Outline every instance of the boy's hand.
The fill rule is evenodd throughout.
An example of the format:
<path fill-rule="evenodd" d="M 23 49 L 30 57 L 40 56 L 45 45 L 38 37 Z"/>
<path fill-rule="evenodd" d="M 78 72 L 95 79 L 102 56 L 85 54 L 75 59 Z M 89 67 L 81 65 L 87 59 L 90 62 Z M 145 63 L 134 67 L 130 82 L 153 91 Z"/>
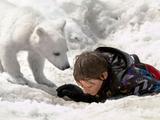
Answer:
<path fill-rule="evenodd" d="M 84 102 L 90 103 L 93 102 L 100 102 L 100 99 L 95 96 L 90 95 L 88 94 L 84 94 L 81 88 L 75 85 L 71 84 L 67 84 L 63 85 L 56 89 L 57 93 L 58 96 L 63 98 L 64 97 L 66 96 L 73 100 L 77 102 L 81 102 L 79 101 Z"/>
<path fill-rule="evenodd" d="M 57 90 L 57 94 L 59 97 L 63 97 L 66 96 L 73 100 L 77 102 L 82 100 L 82 98 L 84 94 L 81 88 L 75 85 L 71 84 L 67 84 L 63 85 L 58 88 L 57 88 L 56 92 Z"/>

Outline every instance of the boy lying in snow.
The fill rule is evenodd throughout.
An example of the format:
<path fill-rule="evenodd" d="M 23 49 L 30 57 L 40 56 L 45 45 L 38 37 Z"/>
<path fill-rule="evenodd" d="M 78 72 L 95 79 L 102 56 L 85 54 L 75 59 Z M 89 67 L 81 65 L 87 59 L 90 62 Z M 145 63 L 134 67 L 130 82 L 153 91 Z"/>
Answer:
<path fill-rule="evenodd" d="M 62 97 L 66 96 L 77 102 L 81 101 L 86 102 L 103 102 L 108 98 L 114 97 L 120 95 L 142 95 L 148 93 L 156 93 L 160 92 L 160 71 L 150 65 L 146 64 L 140 62 L 138 56 L 134 55 L 131 55 L 117 49 L 109 47 L 100 47 L 95 50 L 96 51 L 85 52 L 77 56 L 74 67 L 74 72 L 73 74 L 76 81 L 78 85 L 79 85 L 83 88 L 84 92 L 78 86 L 70 84 L 63 85 L 61 86 L 57 89 L 57 93 L 59 97 Z"/>

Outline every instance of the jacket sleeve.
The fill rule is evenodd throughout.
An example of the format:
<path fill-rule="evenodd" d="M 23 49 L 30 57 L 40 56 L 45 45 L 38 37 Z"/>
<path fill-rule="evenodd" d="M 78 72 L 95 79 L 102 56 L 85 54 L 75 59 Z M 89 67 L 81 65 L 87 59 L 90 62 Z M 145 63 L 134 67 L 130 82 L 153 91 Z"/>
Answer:
<path fill-rule="evenodd" d="M 63 85 L 57 88 L 56 90 L 57 92 L 57 96 L 58 96 L 65 99 L 65 96 L 70 98 L 72 100 L 78 102 L 85 102 L 89 103 L 94 102 L 101 102 L 101 98 L 98 97 L 100 96 L 94 96 L 87 94 L 84 93 L 81 88 L 76 85 L 72 84 L 66 84 L 64 85 Z"/>
<path fill-rule="evenodd" d="M 149 93 L 157 92 L 156 91 L 155 87 L 159 87 L 160 90 L 160 83 L 155 79 L 151 77 L 139 75 L 134 75 L 132 76 L 128 79 L 122 81 L 122 87 L 121 91 L 122 93 L 125 92 L 126 94 L 141 95 Z"/>

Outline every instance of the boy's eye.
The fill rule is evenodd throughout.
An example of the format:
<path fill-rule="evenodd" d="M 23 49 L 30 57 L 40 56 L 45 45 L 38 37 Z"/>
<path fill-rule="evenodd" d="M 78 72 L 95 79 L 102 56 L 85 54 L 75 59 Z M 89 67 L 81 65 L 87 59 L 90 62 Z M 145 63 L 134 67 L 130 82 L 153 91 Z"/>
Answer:
<path fill-rule="evenodd" d="M 60 53 L 58 52 L 54 52 L 53 55 L 56 56 L 60 56 Z"/>
<path fill-rule="evenodd" d="M 90 83 L 89 83 L 85 85 L 87 86 L 85 87 L 90 88 L 92 87 L 96 84 Z"/>
<path fill-rule="evenodd" d="M 87 83 L 90 84 L 94 85 L 95 84 L 92 80 L 88 80 Z"/>
<path fill-rule="evenodd" d="M 88 87 L 88 88 L 93 86 L 94 85 L 96 84 L 91 80 L 87 80 L 89 81 L 84 81 L 86 82 L 85 86 Z"/>

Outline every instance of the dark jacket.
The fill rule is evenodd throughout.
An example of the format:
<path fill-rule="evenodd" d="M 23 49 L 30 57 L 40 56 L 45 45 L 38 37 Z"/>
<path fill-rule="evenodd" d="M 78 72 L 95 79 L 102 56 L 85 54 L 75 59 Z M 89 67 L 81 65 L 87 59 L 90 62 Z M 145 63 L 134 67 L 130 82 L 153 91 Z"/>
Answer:
<path fill-rule="evenodd" d="M 110 47 L 100 47 L 95 50 L 95 51 L 100 52 L 106 60 L 110 66 L 109 67 L 109 72 L 108 70 L 109 77 L 105 81 L 102 86 L 98 94 L 100 95 L 98 96 L 105 97 L 102 99 L 105 99 L 114 96 L 121 95 L 142 95 L 146 93 L 159 92 L 160 92 L 160 80 L 160 72 L 152 66 L 141 62 L 136 54 L 130 54 L 120 50 L 116 48 Z"/>
<path fill-rule="evenodd" d="M 98 94 L 99 100 L 101 101 L 111 97 L 114 97 L 120 95 L 143 95 L 147 93 L 156 93 L 160 92 L 160 71 L 159 71 L 155 68 L 153 66 L 146 64 L 141 63 L 137 64 L 134 64 L 127 69 L 123 74 L 121 78 L 122 79 L 116 79 L 115 76 L 116 76 L 113 72 L 105 81 L 102 86 L 101 89 Z"/>

